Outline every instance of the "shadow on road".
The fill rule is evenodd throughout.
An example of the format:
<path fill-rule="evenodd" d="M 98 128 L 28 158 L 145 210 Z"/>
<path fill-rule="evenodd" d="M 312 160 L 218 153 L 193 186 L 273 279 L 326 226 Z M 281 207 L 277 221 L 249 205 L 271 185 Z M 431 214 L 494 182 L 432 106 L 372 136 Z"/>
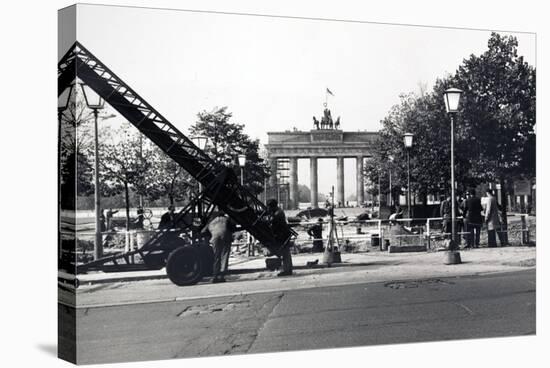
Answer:
<path fill-rule="evenodd" d="M 402 263 L 397 261 L 375 261 L 373 262 L 351 263 L 341 262 L 343 263 L 334 263 L 329 266 L 325 264 L 305 265 L 300 265 L 292 267 L 296 270 L 314 269 L 339 268 L 363 267 L 372 266 L 385 266 L 398 265 Z M 246 274 L 260 272 L 264 271 L 268 271 L 266 267 L 258 267 L 254 268 L 230 269 L 226 273 L 232 275 Z"/>

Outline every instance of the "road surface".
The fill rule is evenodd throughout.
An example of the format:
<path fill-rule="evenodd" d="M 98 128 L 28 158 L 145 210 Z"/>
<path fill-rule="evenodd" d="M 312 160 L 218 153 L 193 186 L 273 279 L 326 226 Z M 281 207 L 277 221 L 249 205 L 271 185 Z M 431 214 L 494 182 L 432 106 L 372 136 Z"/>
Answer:
<path fill-rule="evenodd" d="M 397 281 L 291 290 L 177 301 L 85 308 L 77 310 L 78 363 L 100 363 L 295 350 L 457 339 L 535 334 L 535 269 L 524 271 L 489 275 Z"/>

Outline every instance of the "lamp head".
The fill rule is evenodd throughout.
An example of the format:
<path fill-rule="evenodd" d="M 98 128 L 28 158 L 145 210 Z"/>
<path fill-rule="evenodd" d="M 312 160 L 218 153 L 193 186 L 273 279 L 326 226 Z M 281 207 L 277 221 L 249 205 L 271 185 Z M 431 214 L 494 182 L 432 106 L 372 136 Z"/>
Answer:
<path fill-rule="evenodd" d="M 246 155 L 242 154 L 239 154 L 238 157 L 239 166 L 242 167 L 244 167 L 246 163 Z"/>
<path fill-rule="evenodd" d="M 405 133 L 403 136 L 404 140 L 404 144 L 406 148 L 410 149 L 412 147 L 413 143 L 413 138 L 415 136 L 411 133 Z"/>
<path fill-rule="evenodd" d="M 454 113 L 458 112 L 458 108 L 461 96 L 463 92 L 462 90 L 455 88 L 448 88 L 444 93 L 444 100 L 447 113 Z"/>
<path fill-rule="evenodd" d="M 91 87 L 86 84 L 82 83 L 80 83 L 87 106 L 91 109 L 102 109 L 104 106 L 104 101 L 102 97 L 94 91 Z"/>

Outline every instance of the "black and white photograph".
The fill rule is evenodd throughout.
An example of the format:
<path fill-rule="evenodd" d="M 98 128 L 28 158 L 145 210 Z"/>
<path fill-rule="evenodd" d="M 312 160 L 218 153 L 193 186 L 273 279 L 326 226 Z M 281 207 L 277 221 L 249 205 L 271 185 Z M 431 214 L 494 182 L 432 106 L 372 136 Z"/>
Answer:
<path fill-rule="evenodd" d="M 389 24 L 78 4 L 59 11 L 58 113 L 59 133 L 59 357 L 80 364 L 197 357 L 536 334 L 536 46 L 534 33 L 458 29 Z"/>
<path fill-rule="evenodd" d="M 536 230 L 546 217 L 544 126 L 536 121 L 544 119 L 544 29 L 540 6 L 492 2 L 493 8 L 468 1 L 438 5 L 434 2 L 380 4 L 270 3 L 136 0 L 100 3 L 57 2 L 37 7 L 23 27 L 19 13 L 3 26 L 7 40 L 5 61 L 21 65 L 22 71 L 6 66 L 4 109 L 16 114 L 4 117 L 3 172 L 4 266 L 6 306 L 17 306 L 17 313 L 5 310 L 6 366 L 45 366 L 94 365 L 161 367 L 183 364 L 206 366 L 333 366 L 339 364 L 377 366 L 540 366 L 545 336 L 545 232 Z M 29 337 L 32 353 L 15 346 Z"/>

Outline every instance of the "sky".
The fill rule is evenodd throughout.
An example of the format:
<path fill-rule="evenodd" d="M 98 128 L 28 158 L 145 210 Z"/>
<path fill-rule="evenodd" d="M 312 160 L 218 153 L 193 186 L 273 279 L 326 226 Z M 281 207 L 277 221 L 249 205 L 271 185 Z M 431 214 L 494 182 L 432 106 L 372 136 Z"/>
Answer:
<path fill-rule="evenodd" d="M 207 13 L 154 9 L 77 5 L 77 39 L 181 131 L 186 132 L 195 121 L 198 112 L 226 105 L 233 114 L 233 122 L 245 124 L 245 133 L 267 144 L 267 131 L 308 130 L 312 128 L 312 116 L 321 117 L 327 87 L 333 92 L 328 101 L 333 117 L 341 116 L 341 129 L 348 131 L 379 131 L 381 121 L 403 93 L 418 91 L 420 84 L 432 88 L 436 79 L 454 72 L 463 60 L 473 54 L 479 55 L 486 49 L 490 31 L 382 24 Z M 332 185 L 336 185 L 336 160 L 320 160 L 319 192 L 328 193 Z M 535 65 L 535 35 L 528 33 L 512 33 L 518 38 L 520 54 L 531 64 Z M 345 196 L 355 193 L 355 165 L 353 160 L 345 160 Z M 298 160 L 299 183 L 309 185 L 309 160 Z M 59 58 L 71 44 L 61 45 Z"/>

